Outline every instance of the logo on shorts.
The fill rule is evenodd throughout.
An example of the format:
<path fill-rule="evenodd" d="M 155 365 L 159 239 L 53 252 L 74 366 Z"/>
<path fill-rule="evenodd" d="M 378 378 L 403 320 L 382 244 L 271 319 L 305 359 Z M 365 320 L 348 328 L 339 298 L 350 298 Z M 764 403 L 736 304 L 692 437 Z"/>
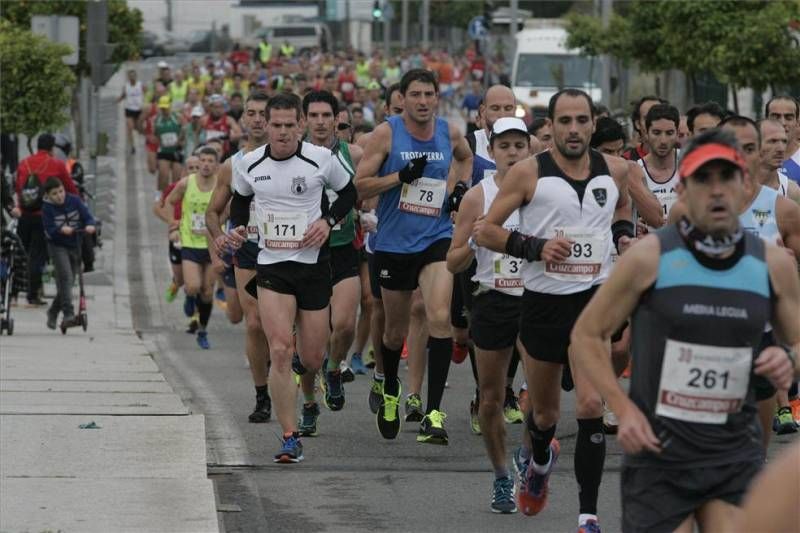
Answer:
<path fill-rule="evenodd" d="M 607 201 L 607 192 L 605 188 L 597 188 L 592 190 L 594 196 L 596 200 L 600 207 L 604 207 Z"/>
<path fill-rule="evenodd" d="M 307 189 L 305 177 L 299 176 L 292 178 L 291 190 L 294 195 L 300 195 L 304 193 Z"/>
<path fill-rule="evenodd" d="M 391 277 L 388 270 L 384 269 L 382 269 L 379 274 L 379 277 L 382 279 L 390 279 Z"/>

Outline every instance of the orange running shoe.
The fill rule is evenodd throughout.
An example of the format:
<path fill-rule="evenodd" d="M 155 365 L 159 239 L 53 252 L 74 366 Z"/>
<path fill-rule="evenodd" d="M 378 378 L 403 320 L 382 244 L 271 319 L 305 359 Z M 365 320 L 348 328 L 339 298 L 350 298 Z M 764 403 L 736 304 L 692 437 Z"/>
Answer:
<path fill-rule="evenodd" d="M 406 340 L 404 340 L 404 341 L 401 353 L 401 357 L 402 361 L 407 359 L 409 354 Z"/>
<path fill-rule="evenodd" d="M 454 341 L 453 342 L 452 354 L 451 358 L 452 362 L 457 364 L 461 364 L 466 358 L 469 354 L 469 349 L 468 345 L 461 344 Z"/>
<path fill-rule="evenodd" d="M 560 450 L 560 445 L 558 440 L 553 438 L 550 444 L 550 453 L 551 459 L 546 473 L 540 475 L 534 471 L 532 459 L 528 464 L 527 470 L 524 476 L 525 481 L 520 488 L 518 495 L 518 506 L 526 516 L 534 516 L 543 510 L 547 503 L 549 478 L 554 468 L 558 458 Z"/>
<path fill-rule="evenodd" d="M 800 423 L 800 398 L 796 398 L 789 401 L 791 409 L 793 418 L 796 423 Z"/>
<path fill-rule="evenodd" d="M 631 364 L 629 363 L 627 367 L 625 369 L 622 374 L 622 377 L 625 378 L 629 379 L 631 376 Z"/>

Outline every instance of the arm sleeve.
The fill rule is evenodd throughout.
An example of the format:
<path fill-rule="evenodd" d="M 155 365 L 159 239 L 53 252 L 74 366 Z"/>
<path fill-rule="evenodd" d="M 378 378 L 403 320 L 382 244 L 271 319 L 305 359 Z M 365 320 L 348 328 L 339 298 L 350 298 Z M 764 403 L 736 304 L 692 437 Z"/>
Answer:
<path fill-rule="evenodd" d="M 246 226 L 248 222 L 250 214 L 250 204 L 253 199 L 253 194 L 243 195 L 237 191 L 234 191 L 230 204 L 230 214 L 229 218 L 233 227 Z"/>
<path fill-rule="evenodd" d="M 96 221 L 85 203 L 78 197 L 76 198 L 78 205 L 78 207 L 84 227 L 87 226 L 92 226 L 96 225 Z"/>
<path fill-rule="evenodd" d="M 329 213 L 337 222 L 345 218 L 355 205 L 357 198 L 357 191 L 352 181 L 348 181 L 345 187 L 337 192 L 338 197 L 329 208 Z"/>
<path fill-rule="evenodd" d="M 55 225 L 55 218 L 52 205 L 45 202 L 42 207 L 42 220 L 45 232 L 48 238 L 52 240 L 57 233 L 57 229 Z"/>

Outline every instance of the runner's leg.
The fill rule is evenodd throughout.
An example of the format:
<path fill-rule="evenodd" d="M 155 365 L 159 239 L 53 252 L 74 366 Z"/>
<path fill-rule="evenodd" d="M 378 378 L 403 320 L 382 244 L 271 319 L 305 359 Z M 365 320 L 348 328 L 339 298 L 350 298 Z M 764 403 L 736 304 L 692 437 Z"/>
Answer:
<path fill-rule="evenodd" d="M 258 292 L 258 312 L 270 350 L 271 364 L 269 375 L 269 384 L 277 419 L 282 429 L 284 434 L 297 432 L 296 407 L 296 399 L 297 387 L 292 377 L 291 370 L 291 360 L 293 352 L 292 328 L 297 314 L 296 301 L 293 295 L 282 294 L 259 287 Z"/>

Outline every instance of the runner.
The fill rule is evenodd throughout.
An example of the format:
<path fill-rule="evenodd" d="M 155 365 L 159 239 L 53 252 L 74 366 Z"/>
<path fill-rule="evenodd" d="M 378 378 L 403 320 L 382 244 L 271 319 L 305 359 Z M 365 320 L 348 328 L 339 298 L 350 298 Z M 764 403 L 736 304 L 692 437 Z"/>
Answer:
<path fill-rule="evenodd" d="M 268 388 L 268 379 L 270 364 L 270 352 L 260 318 L 257 300 L 245 290 L 246 285 L 255 277 L 258 253 L 258 230 L 252 211 L 255 205 L 251 203 L 251 215 L 247 223 L 248 239 L 234 254 L 233 265 L 235 286 L 239 304 L 244 314 L 246 327 L 245 348 L 250 370 L 256 393 L 256 404 L 248 419 L 252 423 L 264 423 L 271 419 L 272 403 Z M 221 165 L 216 185 L 206 212 L 206 224 L 212 237 L 209 244 L 211 253 L 218 255 L 227 253 L 226 246 L 227 238 L 222 229 L 221 219 L 233 195 L 233 174 L 239 172 L 239 165 L 244 155 L 267 143 L 266 118 L 267 96 L 260 92 L 251 92 L 245 104 L 245 110 L 241 120 L 242 126 L 247 136 L 247 140 L 242 149 Z"/>
<path fill-rule="evenodd" d="M 764 463 L 764 449 L 761 445 L 751 375 L 763 376 L 778 388 L 786 389 L 792 380 L 794 360 L 783 348 L 770 347 L 757 354 L 753 351 L 769 318 L 795 354 L 800 347 L 800 324 L 795 313 L 800 305 L 800 289 L 794 261 L 785 253 L 742 230 L 736 208 L 744 203 L 746 164 L 738 150 L 735 138 L 728 132 L 712 131 L 697 136 L 687 146 L 681 161 L 679 195 L 687 208 L 687 216 L 641 241 L 623 255 L 608 279 L 585 309 L 572 333 L 574 362 L 606 399 L 620 420 L 618 439 L 625 453 L 621 479 L 624 532 L 653 531 L 693 532 L 695 521 L 700 531 L 731 531 L 740 515 L 738 507 L 749 483 Z M 607 344 L 612 332 L 633 313 L 634 362 L 629 399 L 619 385 L 608 363 Z"/>
<path fill-rule="evenodd" d="M 623 158 L 636 161 L 647 155 L 649 148 L 646 143 L 645 134 L 645 125 L 644 123 L 646 115 L 650 108 L 656 104 L 667 103 L 667 101 L 655 96 L 649 95 L 641 98 L 634 106 L 631 116 L 631 123 L 633 127 L 635 135 L 638 139 L 638 144 L 630 148 L 623 153 Z"/>
<path fill-rule="evenodd" d="M 658 104 L 650 108 L 645 117 L 645 124 L 644 137 L 650 149 L 649 153 L 637 161 L 643 172 L 648 187 L 657 198 L 662 209 L 662 223 L 654 227 L 661 227 L 677 197 L 675 189 L 678 183 L 678 163 L 679 151 L 677 147 L 677 133 L 680 121 L 679 111 L 674 107 L 668 104 Z"/>
<path fill-rule="evenodd" d="M 231 152 L 231 142 L 238 142 L 241 136 L 241 129 L 235 120 L 231 117 L 225 114 L 225 98 L 220 94 L 214 94 L 209 97 L 207 109 L 209 113 L 201 119 L 201 125 L 206 141 L 214 139 L 219 139 L 223 141 L 223 161 Z"/>
<path fill-rule="evenodd" d="M 378 210 L 379 225 L 375 245 L 375 261 L 378 269 L 386 318 L 381 348 L 385 375 L 383 402 L 377 414 L 378 428 L 384 438 L 395 439 L 400 429 L 398 405 L 401 392 L 398 369 L 403 338 L 407 335 L 412 292 L 418 285 L 422 291 L 429 327 L 428 394 L 426 412 L 417 438 L 418 442 L 447 444 L 447 434 L 443 426 L 445 415 L 440 406 L 452 353 L 449 310 L 453 279 L 444 262 L 452 233 L 449 210 L 454 211 L 467 188 L 472 159 L 468 144 L 455 127 L 450 127 L 445 120 L 434 116 L 438 98 L 438 84 L 431 71 L 412 69 L 403 76 L 400 87 L 405 109 L 401 116 L 391 117 L 371 134 L 356 174 L 356 184 L 363 199 L 380 195 Z"/>
<path fill-rule="evenodd" d="M 167 185 L 172 182 L 180 179 L 182 171 L 182 151 L 181 147 L 184 141 L 184 132 L 180 117 L 171 111 L 170 97 L 165 95 L 159 98 L 158 105 L 158 115 L 154 118 L 153 127 L 153 135 L 158 141 L 158 150 L 156 156 L 158 163 L 158 190 L 163 192 Z"/>
<path fill-rule="evenodd" d="M 519 327 L 520 303 L 523 287 L 519 274 L 520 259 L 478 247 L 469 241 L 474 223 L 486 214 L 509 168 L 530 154 L 530 138 L 524 122 L 519 118 L 507 117 L 494 120 L 489 140 L 488 155 L 496 165 L 496 170 L 482 179 L 480 183 L 465 194 L 457 216 L 453 240 L 447 257 L 448 269 L 455 274 L 466 271 L 476 259 L 477 263 L 472 281 L 479 284 L 472 306 L 470 328 L 477 352 L 476 356 L 480 403 L 479 410 L 480 425 L 487 451 L 495 473 L 491 506 L 493 513 L 516 513 L 513 491 L 514 483 L 507 466 L 505 444 L 504 409 L 507 403 L 508 386 L 506 370 L 511 363 Z M 515 210 L 502 226 L 512 232 L 519 227 L 519 214 Z M 488 91 L 486 101 L 491 101 Z"/>
<path fill-rule="evenodd" d="M 233 177 L 234 194 L 231 203 L 231 221 L 235 229 L 228 234 L 230 245 L 237 248 L 247 241 L 246 225 L 250 217 L 250 203 L 254 200 L 260 248 L 256 278 L 248 284 L 247 290 L 258 295 L 259 313 L 271 352 L 270 386 L 277 416 L 283 432 L 281 449 L 275 457 L 275 462 L 294 463 L 303 460 L 303 450 L 297 429 L 296 406 L 297 389 L 291 374 L 293 347 L 292 330 L 296 323 L 297 345 L 302 365 L 311 372 L 319 371 L 329 334 L 331 285 L 330 254 L 327 242 L 331 228 L 342 221 L 353 208 L 357 194 L 347 170 L 330 150 L 299 141 L 302 108 L 299 98 L 292 94 L 277 94 L 267 104 L 267 122 L 268 144 L 245 155 L 237 166 L 239 170 Z M 339 194 L 337 199 L 324 214 L 322 200 L 325 185 Z"/>
<path fill-rule="evenodd" d="M 782 165 L 785 159 L 786 149 L 788 145 L 788 139 L 783 125 L 774 119 L 764 119 L 758 123 L 761 136 L 761 150 L 760 154 L 761 164 L 759 171 L 759 179 L 762 185 L 777 190 L 780 195 L 800 203 L 800 185 L 788 178 L 783 172 Z"/>
<path fill-rule="evenodd" d="M 554 438 L 559 412 L 561 372 L 569 372 L 568 359 L 569 335 L 577 316 L 611 270 L 611 246 L 634 235 L 627 189 L 628 163 L 622 159 L 605 156 L 589 148 L 590 138 L 595 125 L 592 102 L 587 93 L 567 88 L 556 93 L 550 100 L 547 114 L 553 123 L 555 150 L 542 152 L 515 165 L 508 173 L 483 223 L 476 225 L 473 234 L 478 245 L 524 259 L 521 271 L 525 289 L 522 299 L 520 349 L 525 367 L 532 413 L 527 419 L 526 441 L 514 456 L 519 475 L 518 504 L 526 515 L 536 515 L 546 506 L 549 478 L 559 454 L 559 443 Z M 577 399 L 576 410 L 578 425 L 575 454 L 575 473 L 580 489 L 579 531 L 598 531 L 597 502 L 605 455 L 601 397 L 573 365 L 572 374 Z M 509 232 L 500 225 L 518 208 L 521 231 Z"/>
<path fill-rule="evenodd" d="M 539 118 L 533 120 L 528 130 L 530 134 L 536 137 L 542 145 L 542 149 L 553 149 L 552 125 L 547 118 Z"/>
<path fill-rule="evenodd" d="M 213 307 L 213 291 L 216 274 L 211 266 L 211 260 L 208 251 L 208 234 L 204 215 L 210 201 L 212 192 L 215 186 L 218 163 L 217 153 L 212 148 L 204 147 L 199 150 L 200 167 L 198 173 L 182 178 L 168 195 L 165 203 L 169 206 L 168 213 L 171 219 L 170 230 L 178 229 L 180 234 L 183 277 L 187 296 L 194 297 L 199 316 L 199 327 L 197 331 L 197 343 L 203 349 L 210 349 L 206 330 Z M 174 220 L 173 209 L 177 202 L 181 203 L 181 220 Z"/>
<path fill-rule="evenodd" d="M 332 330 L 322 372 L 323 403 L 332 411 L 339 411 L 344 407 L 345 393 L 342 381 L 341 363 L 346 361 L 347 353 L 354 339 L 357 309 L 360 299 L 359 262 L 358 252 L 353 245 L 355 237 L 355 226 L 354 211 L 350 211 L 342 221 L 332 226 L 329 239 L 332 294 L 330 301 L 331 324 Z M 309 143 L 331 150 L 351 175 L 362 154 L 361 148 L 336 138 L 337 115 L 339 110 L 339 103 L 332 94 L 326 91 L 311 91 L 303 98 L 302 107 L 308 130 L 306 138 Z M 300 436 L 316 436 L 319 410 L 315 397 L 314 386 L 315 374 L 306 372 L 300 376 L 304 399 L 299 427 Z M 333 190 L 325 187 L 326 199 L 329 204 L 335 203 L 337 196 Z"/>
<path fill-rule="evenodd" d="M 776 120 L 782 124 L 786 132 L 788 140 L 788 145 L 786 150 L 787 158 L 784 162 L 782 168 L 787 177 L 793 181 L 800 183 L 800 137 L 800 104 L 794 97 L 786 95 L 779 95 L 772 98 L 766 103 L 764 116 L 773 120 Z"/>
<path fill-rule="evenodd" d="M 126 141 L 130 149 L 131 155 L 135 153 L 134 133 L 137 129 L 139 119 L 141 115 L 144 102 L 144 89 L 140 81 L 137 80 L 137 73 L 133 68 L 128 71 L 128 81 L 124 86 L 122 92 L 117 101 L 118 102 L 124 102 L 124 111 L 126 123 Z"/>
<path fill-rule="evenodd" d="M 700 134 L 711 129 L 716 128 L 725 117 L 725 110 L 716 102 L 710 101 L 692 108 L 687 113 L 687 126 L 692 137 Z"/>

